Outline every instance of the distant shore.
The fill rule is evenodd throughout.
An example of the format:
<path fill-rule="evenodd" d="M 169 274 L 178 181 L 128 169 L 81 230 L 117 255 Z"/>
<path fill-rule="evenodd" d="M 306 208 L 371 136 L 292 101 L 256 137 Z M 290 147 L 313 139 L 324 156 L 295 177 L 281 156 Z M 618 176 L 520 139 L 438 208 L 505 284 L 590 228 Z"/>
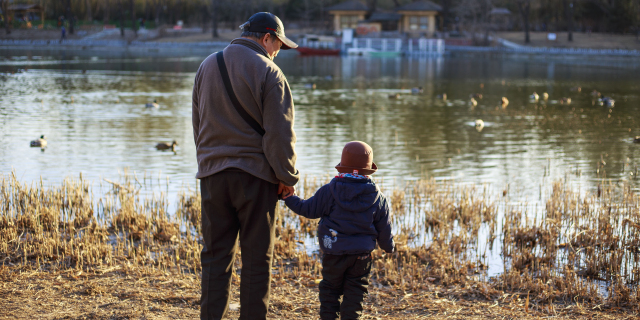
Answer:
<path fill-rule="evenodd" d="M 218 38 L 212 38 L 211 34 L 202 32 L 198 28 L 180 32 L 163 32 L 143 30 L 139 32 L 139 37 L 135 37 L 131 30 L 126 30 L 124 38 L 115 30 L 109 30 L 94 32 L 83 37 L 76 35 L 61 41 L 56 30 L 16 30 L 10 35 L 0 35 L 0 50 L 15 49 L 40 50 L 108 50 L 114 52 L 128 52 L 136 54 L 151 54 L 159 56 L 168 55 L 205 54 L 221 50 L 233 39 L 239 36 L 239 32 L 232 30 L 220 30 Z M 622 35 L 574 33 L 572 42 L 567 41 L 567 33 L 557 33 L 555 42 L 547 39 L 548 32 L 531 32 L 531 44 L 524 45 L 524 34 L 520 32 L 498 32 L 492 37 L 494 46 L 445 46 L 445 54 L 458 54 L 495 53 L 512 56 L 524 55 L 530 57 L 550 57 L 562 60 L 569 56 L 577 56 L 612 59 L 626 59 L 627 61 L 640 59 L 640 42 L 632 35 Z M 303 33 L 301 29 L 297 33 Z"/>

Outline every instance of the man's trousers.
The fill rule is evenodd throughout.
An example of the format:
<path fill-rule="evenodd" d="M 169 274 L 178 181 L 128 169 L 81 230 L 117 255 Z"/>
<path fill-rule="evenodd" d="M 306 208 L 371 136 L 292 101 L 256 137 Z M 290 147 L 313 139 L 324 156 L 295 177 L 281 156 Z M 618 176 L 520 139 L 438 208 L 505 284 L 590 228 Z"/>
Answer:
<path fill-rule="evenodd" d="M 275 235 L 275 212 L 278 199 L 277 193 L 278 185 L 266 181 L 238 169 L 229 169 L 201 179 L 202 230 L 204 243 L 201 254 L 202 276 L 201 319 L 222 319 L 228 310 L 231 280 L 238 239 L 240 240 L 242 264 L 240 290 L 240 319 L 266 319 L 269 302 L 272 257 Z"/>

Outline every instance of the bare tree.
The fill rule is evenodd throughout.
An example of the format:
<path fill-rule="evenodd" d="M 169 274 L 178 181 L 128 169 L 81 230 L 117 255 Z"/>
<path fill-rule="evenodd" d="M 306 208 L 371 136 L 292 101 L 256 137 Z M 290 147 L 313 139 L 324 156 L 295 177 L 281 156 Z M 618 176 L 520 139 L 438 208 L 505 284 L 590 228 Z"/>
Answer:
<path fill-rule="evenodd" d="M 201 11 L 201 16 L 202 32 L 203 34 L 207 32 L 207 23 L 208 13 L 208 9 L 206 4 L 202 3 L 201 5 L 200 3 Z"/>
<path fill-rule="evenodd" d="M 103 21 L 106 25 L 109 21 L 110 15 L 110 4 L 109 6 L 110 0 L 103 0 L 104 4 L 104 10 Z"/>
<path fill-rule="evenodd" d="M 69 23 L 69 34 L 74 34 L 74 20 L 71 9 L 71 0 L 67 0 L 66 3 L 66 18 Z"/>
<path fill-rule="evenodd" d="M 212 22 L 212 36 L 213 38 L 217 38 L 219 37 L 217 25 L 217 0 L 212 0 L 211 14 Z"/>
<path fill-rule="evenodd" d="M 92 14 L 91 1 L 89 0 L 85 0 L 85 6 L 86 6 L 85 10 L 86 15 L 85 19 L 88 21 L 92 21 L 93 19 Z"/>
<path fill-rule="evenodd" d="M 568 37 L 568 41 L 571 42 L 573 41 L 573 5 L 574 7 L 573 1 L 569 0 L 563 0 L 565 15 L 566 13 L 567 25 Z"/>
<path fill-rule="evenodd" d="M 157 28 L 160 24 L 160 19 L 162 7 L 162 4 L 160 0 L 157 0 L 153 3 L 155 3 L 156 10 L 155 17 L 155 24 Z"/>
<path fill-rule="evenodd" d="M 120 24 L 121 37 L 123 37 L 125 36 L 124 25 L 124 15 L 122 1 L 124 0 L 118 0 L 118 8 Z"/>
<path fill-rule="evenodd" d="M 130 6 L 130 10 L 132 26 L 132 29 L 134 33 L 134 36 L 137 37 L 137 30 L 135 13 L 134 0 L 129 0 Z"/>
<path fill-rule="evenodd" d="M 519 10 L 522 16 L 523 20 L 525 35 L 525 42 L 526 44 L 530 43 L 530 28 L 529 21 L 531 4 L 531 0 L 516 0 Z"/>
<path fill-rule="evenodd" d="M 8 0 L 0 0 L 0 9 L 2 10 L 4 22 L 5 30 L 7 35 L 10 34 L 11 34 L 11 30 L 8 18 Z"/>
<path fill-rule="evenodd" d="M 145 21 L 148 21 L 150 18 L 150 13 L 151 9 L 149 4 L 149 0 L 145 0 L 144 2 L 145 6 L 144 5 L 145 11 Z"/>
<path fill-rule="evenodd" d="M 640 40 L 640 0 L 636 0 L 635 2 L 636 14 L 636 37 L 639 42 Z"/>

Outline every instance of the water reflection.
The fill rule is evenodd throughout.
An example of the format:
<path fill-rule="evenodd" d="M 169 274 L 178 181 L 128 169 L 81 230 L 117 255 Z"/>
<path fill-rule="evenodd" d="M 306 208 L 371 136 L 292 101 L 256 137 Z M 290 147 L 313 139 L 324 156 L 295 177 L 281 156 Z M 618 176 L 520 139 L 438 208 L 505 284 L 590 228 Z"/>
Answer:
<path fill-rule="evenodd" d="M 599 177 L 605 176 L 635 184 L 635 170 L 639 153 L 632 137 L 640 134 L 635 115 L 638 111 L 640 81 L 635 67 L 581 65 L 533 60 L 499 59 L 478 56 L 437 58 L 300 57 L 294 54 L 283 54 L 276 59 L 290 81 L 296 104 L 296 130 L 298 137 L 299 168 L 303 173 L 313 175 L 332 174 L 344 143 L 355 139 L 367 141 L 374 149 L 380 179 L 401 181 L 426 176 L 468 183 L 491 183 L 501 189 L 508 183 L 524 197 L 539 198 L 540 184 L 569 175 L 587 188 L 596 185 Z M 23 180 L 43 179 L 52 183 L 82 171 L 86 179 L 115 178 L 125 167 L 132 171 L 168 175 L 173 183 L 169 193 L 175 193 L 182 183 L 193 186 L 196 165 L 191 124 L 191 92 L 194 75 L 204 56 L 186 57 L 137 56 L 130 54 L 73 53 L 37 51 L 5 51 L 0 59 L 0 171 L 6 173 L 14 169 Z M 589 93 L 595 89 L 617 100 L 614 109 L 598 106 Z M 28 146 L 29 141 L 45 133 L 50 141 L 46 153 Z M 178 141 L 175 153 L 155 150 L 158 142 Z M 529 102 L 532 92 L 549 93 L 550 101 Z M 502 96 L 511 101 L 506 109 L 499 108 Z M 477 106 L 471 107 L 469 103 L 471 94 L 476 94 Z M 423 94 L 413 95 L 410 90 L 422 86 Z M 156 99 L 160 108 L 144 108 Z M 571 97 L 571 104 L 553 103 Z M 477 131 L 476 122 L 479 118 L 485 125 Z M 571 91 L 579 85 L 582 92 Z M 602 158 L 607 165 L 597 165 Z M 446 101 L 437 96 L 447 94 Z"/>

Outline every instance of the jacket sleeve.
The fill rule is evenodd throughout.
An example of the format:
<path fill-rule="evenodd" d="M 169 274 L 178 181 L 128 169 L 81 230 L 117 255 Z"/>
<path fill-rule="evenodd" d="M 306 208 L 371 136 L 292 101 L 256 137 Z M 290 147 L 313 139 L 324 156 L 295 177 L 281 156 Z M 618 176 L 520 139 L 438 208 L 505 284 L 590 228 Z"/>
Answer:
<path fill-rule="evenodd" d="M 391 228 L 389 204 L 387 199 L 383 198 L 381 201 L 381 205 L 377 214 L 374 220 L 374 225 L 378 233 L 377 241 L 379 245 L 384 251 L 388 253 L 392 253 L 395 249 L 395 244 L 394 242 Z"/>
<path fill-rule="evenodd" d="M 310 219 L 314 219 L 322 217 L 324 215 L 325 211 L 326 198 L 329 193 L 328 187 L 325 185 L 318 190 L 315 195 L 308 199 L 307 200 L 303 200 L 296 196 L 291 196 L 284 200 L 287 207 L 297 214 L 305 217 Z"/>
<path fill-rule="evenodd" d="M 193 127 L 194 141 L 197 147 L 197 143 L 199 132 L 200 121 L 199 104 L 199 92 L 200 80 L 201 70 L 202 66 L 201 65 L 195 77 L 192 95 L 192 123 Z"/>
<path fill-rule="evenodd" d="M 288 186 L 293 186 L 298 182 L 300 175 L 299 171 L 295 167 L 297 157 L 294 149 L 296 141 L 296 136 L 293 128 L 294 120 L 294 105 L 292 95 L 286 79 L 281 79 L 278 82 L 265 89 L 263 101 L 263 127 L 265 131 L 263 138 L 263 150 L 268 161 L 278 179 L 284 184 Z"/>

